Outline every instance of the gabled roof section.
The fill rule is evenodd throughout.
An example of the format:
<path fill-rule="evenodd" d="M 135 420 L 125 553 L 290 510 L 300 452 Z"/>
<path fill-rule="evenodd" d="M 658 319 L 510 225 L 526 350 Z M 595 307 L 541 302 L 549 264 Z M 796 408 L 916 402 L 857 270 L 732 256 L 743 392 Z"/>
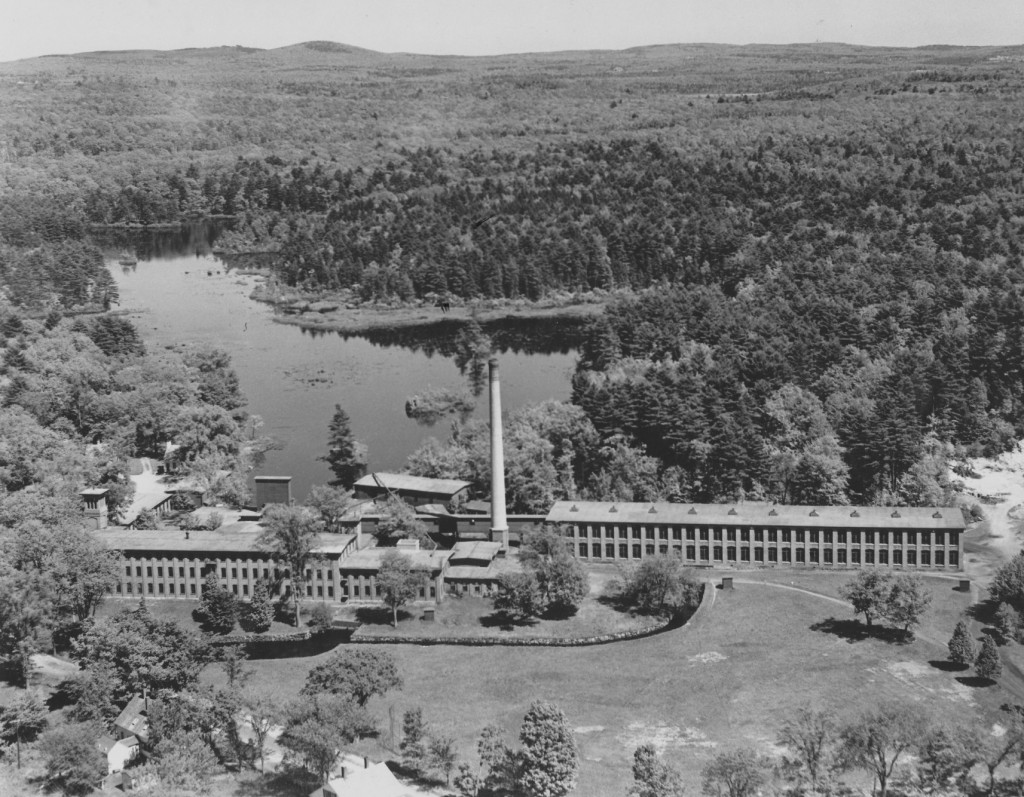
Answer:
<path fill-rule="evenodd" d="M 382 486 L 390 491 L 452 496 L 470 486 L 470 482 L 448 479 L 438 479 L 414 476 L 410 474 L 379 472 L 364 476 L 354 483 L 354 489 L 361 489 L 378 490 Z"/>
<path fill-rule="evenodd" d="M 550 523 L 591 523 L 651 525 L 705 525 L 783 527 L 818 529 L 841 528 L 845 529 L 942 530 L 964 530 L 965 524 L 960 509 L 943 507 L 809 506 L 785 505 L 751 502 L 732 504 L 701 504 L 658 502 L 598 502 L 576 500 L 555 502 L 545 520 Z"/>

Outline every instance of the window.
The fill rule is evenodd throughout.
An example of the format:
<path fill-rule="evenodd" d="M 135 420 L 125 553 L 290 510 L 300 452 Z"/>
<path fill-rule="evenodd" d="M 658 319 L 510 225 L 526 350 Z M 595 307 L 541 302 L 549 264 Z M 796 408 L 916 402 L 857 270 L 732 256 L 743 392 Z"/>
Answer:
<path fill-rule="evenodd" d="M 902 554 L 902 550 L 894 550 L 892 553 L 893 565 L 903 565 Z"/>
<path fill-rule="evenodd" d="M 874 564 L 875 560 L 874 557 L 875 553 L 873 549 L 868 549 L 864 551 L 864 564 Z"/>
<path fill-rule="evenodd" d="M 750 562 L 750 549 L 745 547 L 740 549 L 740 557 L 741 561 Z"/>
<path fill-rule="evenodd" d="M 740 540 L 743 542 L 750 542 L 750 531 L 747 529 L 742 529 L 740 532 Z"/>
<path fill-rule="evenodd" d="M 179 578 L 184 578 L 185 576 L 185 569 L 182 565 L 182 567 L 179 567 Z"/>
<path fill-rule="evenodd" d="M 917 542 L 917 533 L 913 531 L 906 532 L 906 543 L 914 546 Z"/>
<path fill-rule="evenodd" d="M 157 576 L 159 577 L 163 577 L 164 573 L 164 569 L 162 566 L 158 566 L 157 569 Z"/>
<path fill-rule="evenodd" d="M 805 563 L 805 549 L 796 549 L 796 563 Z"/>
<path fill-rule="evenodd" d="M 581 526 L 578 528 L 579 536 L 584 537 L 589 536 L 590 530 L 590 526 Z"/>
<path fill-rule="evenodd" d="M 927 531 L 920 532 L 920 542 L 922 545 L 926 545 L 930 544 L 931 540 L 931 533 Z"/>
<path fill-rule="evenodd" d="M 808 532 L 808 538 L 810 543 L 818 544 L 819 540 L 819 535 L 818 531 L 814 530 Z"/>
<path fill-rule="evenodd" d="M 763 542 L 763 530 L 759 529 L 754 529 L 754 542 Z"/>
<path fill-rule="evenodd" d="M 810 562 L 815 564 L 819 562 L 819 549 L 815 548 L 809 549 L 810 557 Z"/>
<path fill-rule="evenodd" d="M 188 571 L 189 578 L 195 578 L 195 568 L 193 567 L 189 567 L 189 573 Z"/>
<path fill-rule="evenodd" d="M 703 561 L 709 561 L 709 546 L 700 546 L 700 559 Z"/>
<path fill-rule="evenodd" d="M 190 585 L 190 594 L 195 595 L 196 593 L 196 586 L 194 583 Z"/>
<path fill-rule="evenodd" d="M 226 578 L 227 574 L 227 569 L 223 566 L 220 571 L 220 574 L 222 578 Z"/>
<path fill-rule="evenodd" d="M 319 568 L 316 572 L 316 579 L 318 580 L 322 580 L 323 578 L 323 571 Z"/>
<path fill-rule="evenodd" d="M 659 553 L 662 555 L 666 555 L 668 552 L 668 545 L 659 545 Z"/>
<path fill-rule="evenodd" d="M 641 550 L 641 544 L 632 544 L 632 558 L 637 559 L 641 558 L 642 555 Z"/>
<path fill-rule="evenodd" d="M 605 558 L 614 558 L 615 554 L 615 547 L 614 543 L 605 543 Z"/>
<path fill-rule="evenodd" d="M 894 531 L 892 534 L 892 542 L 895 544 L 902 544 L 902 532 L 898 531 Z"/>
<path fill-rule="evenodd" d="M 231 590 L 233 594 L 237 596 L 239 594 L 239 590 L 238 585 L 232 585 L 232 586 Z"/>
<path fill-rule="evenodd" d="M 802 529 L 795 532 L 795 543 L 805 543 L 805 533 Z"/>
<path fill-rule="evenodd" d="M 917 552 L 914 550 L 908 550 L 907 553 L 907 564 L 909 565 L 916 566 L 917 562 Z"/>
<path fill-rule="evenodd" d="M 695 546 L 686 546 L 686 559 L 693 561 L 696 557 L 696 550 Z"/>
<path fill-rule="evenodd" d="M 851 562 L 854 564 L 860 564 L 861 560 L 861 549 L 855 549 L 851 551 Z"/>
<path fill-rule="evenodd" d="M 706 528 L 700 528 L 699 531 L 699 536 L 700 540 L 705 541 L 709 540 L 708 529 Z"/>
<path fill-rule="evenodd" d="M 667 527 L 660 527 L 659 530 L 659 539 L 668 540 L 668 531 L 669 531 Z"/>
<path fill-rule="evenodd" d="M 838 549 L 837 554 L 837 562 L 840 564 L 847 564 L 847 549 Z"/>
<path fill-rule="evenodd" d="M 878 551 L 878 563 L 883 565 L 887 565 L 889 563 L 888 558 L 888 551 L 884 549 Z"/>
<path fill-rule="evenodd" d="M 327 589 L 327 594 L 329 598 L 333 598 L 334 596 L 334 587 L 332 586 L 328 586 Z M 422 589 L 421 592 L 422 594 Z"/>
<path fill-rule="evenodd" d="M 777 549 L 772 548 L 768 550 L 768 561 L 773 563 L 777 561 L 778 553 Z M 783 560 L 788 562 L 788 549 L 783 551 Z"/>
<path fill-rule="evenodd" d="M 768 532 L 768 543 L 777 543 L 777 530 L 771 528 Z M 783 535 L 783 542 L 788 542 L 789 540 L 788 536 L 789 532 L 784 530 Z"/>
<path fill-rule="evenodd" d="M 874 531 L 867 531 L 864 533 L 865 539 L 865 544 L 874 544 Z"/>
<path fill-rule="evenodd" d="M 116 587 L 116 592 L 120 594 L 121 592 L 122 594 L 122 586 L 119 582 Z"/>
<path fill-rule="evenodd" d="M 601 547 L 600 543 L 592 543 L 592 548 L 591 553 L 594 558 L 601 558 Z"/>
<path fill-rule="evenodd" d="M 645 546 L 645 551 L 646 555 L 651 556 L 655 555 L 655 547 L 652 543 Z"/>
<path fill-rule="evenodd" d="M 878 531 L 878 541 L 880 545 L 887 545 L 889 540 L 888 539 L 888 531 Z"/>
<path fill-rule="evenodd" d="M 323 597 L 323 586 L 318 584 L 317 589 L 317 597 Z"/>
<path fill-rule="evenodd" d="M 754 561 L 759 562 L 764 562 L 764 548 L 754 548 Z"/>
<path fill-rule="evenodd" d="M 712 530 L 713 540 L 718 541 L 722 541 L 722 528 L 716 528 Z"/>
<path fill-rule="evenodd" d="M 248 577 L 248 568 L 244 567 L 241 570 L 241 575 L 243 579 L 249 578 Z"/>
<path fill-rule="evenodd" d="M 153 585 L 151 582 L 147 584 L 147 591 L 149 594 L 153 594 Z"/>
<path fill-rule="evenodd" d="M 307 584 L 306 589 L 306 593 L 307 597 L 311 597 L 312 595 L 312 586 Z"/>
<path fill-rule="evenodd" d="M 133 584 L 129 582 L 125 584 L 126 588 L 126 592 L 131 595 L 133 592 Z"/>
<path fill-rule="evenodd" d="M 921 552 L 921 565 L 926 566 L 930 566 L 931 562 L 930 557 L 930 551 L 925 550 Z"/>
<path fill-rule="evenodd" d="M 264 567 L 263 572 L 263 577 L 265 580 L 269 578 L 269 569 Z"/>
<path fill-rule="evenodd" d="M 142 567 L 137 565 L 136 570 L 136 574 L 137 578 L 142 576 Z"/>
<path fill-rule="evenodd" d="M 736 561 L 736 546 L 728 546 L 726 550 L 727 561 Z"/>
<path fill-rule="evenodd" d="M 782 562 L 787 563 L 791 562 L 792 556 L 792 549 L 785 548 L 781 550 L 781 556 Z M 773 549 L 769 549 L 769 561 L 775 561 L 774 556 L 777 550 Z"/>
<path fill-rule="evenodd" d="M 695 540 L 695 529 L 691 527 L 686 528 L 686 540 Z"/>
<path fill-rule="evenodd" d="M 175 594 L 175 584 L 172 583 L 168 585 L 168 592 L 171 594 Z"/>
<path fill-rule="evenodd" d="M 860 531 L 850 531 L 850 539 L 851 543 L 856 544 L 860 544 Z"/>
<path fill-rule="evenodd" d="M 823 542 L 827 544 L 831 544 L 833 540 L 833 533 L 830 531 L 825 531 L 822 533 L 823 537 Z"/>
<path fill-rule="evenodd" d="M 147 566 L 146 571 L 146 575 L 151 578 L 153 574 L 153 570 L 152 566 Z"/>
<path fill-rule="evenodd" d="M 647 539 L 655 539 L 655 531 L 653 527 L 650 526 L 645 528 L 645 535 Z"/>
<path fill-rule="evenodd" d="M 305 580 L 312 580 L 312 569 L 306 569 L 305 572 Z"/>
<path fill-rule="evenodd" d="M 125 575 L 127 576 L 131 576 L 131 567 L 130 565 L 125 567 Z"/>
<path fill-rule="evenodd" d="M 833 564 L 833 550 L 829 548 L 823 549 L 823 560 L 825 564 Z"/>
<path fill-rule="evenodd" d="M 836 539 L 837 543 L 842 544 L 846 544 L 846 531 L 836 531 Z"/>
<path fill-rule="evenodd" d="M 628 544 L 622 543 L 619 546 L 619 558 L 628 558 Z"/>
<path fill-rule="evenodd" d="M 722 546 L 714 546 L 713 555 L 714 553 L 714 561 L 722 561 L 722 554 L 723 556 Z"/>
<path fill-rule="evenodd" d="M 682 529 L 679 527 L 674 527 L 672 531 L 672 539 L 676 541 L 682 541 Z"/>
<path fill-rule="evenodd" d="M 586 543 L 579 543 L 579 553 L 580 557 L 586 558 L 588 554 L 588 547 Z"/>
<path fill-rule="evenodd" d="M 958 551 L 949 551 L 949 565 L 954 567 L 958 566 Z"/>
<path fill-rule="evenodd" d="M 736 541 L 736 531 L 733 527 L 726 530 L 726 539 L 729 541 Z"/>
<path fill-rule="evenodd" d="M 945 538 L 945 533 L 938 530 L 935 534 L 935 545 L 943 545 Z"/>

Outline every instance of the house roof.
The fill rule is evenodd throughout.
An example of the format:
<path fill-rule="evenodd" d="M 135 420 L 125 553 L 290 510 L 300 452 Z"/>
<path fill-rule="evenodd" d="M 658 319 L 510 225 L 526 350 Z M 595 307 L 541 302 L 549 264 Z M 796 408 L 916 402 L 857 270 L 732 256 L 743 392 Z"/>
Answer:
<path fill-rule="evenodd" d="M 386 489 L 400 492 L 421 493 L 448 496 L 452 496 L 470 486 L 469 482 L 458 480 L 426 478 L 403 473 L 395 473 L 379 472 L 364 476 L 354 483 L 354 489 L 373 490 L 379 490 L 382 484 Z"/>
<path fill-rule="evenodd" d="M 109 753 L 112 748 L 117 744 L 117 740 L 107 734 L 97 737 L 94 744 L 96 748 L 105 754 Z"/>
<path fill-rule="evenodd" d="M 755 502 L 728 504 L 700 504 L 657 502 L 618 502 L 556 501 L 547 515 L 546 522 L 553 523 L 654 524 L 778 526 L 813 528 L 964 530 L 965 526 L 961 512 L 957 508 L 915 507 L 814 506 L 777 505 Z"/>
<path fill-rule="evenodd" d="M 149 724 L 145 699 L 139 696 L 134 696 L 124 708 L 115 720 L 114 726 L 144 741 L 148 736 Z"/>
<path fill-rule="evenodd" d="M 203 553 L 208 552 L 255 553 L 268 554 L 257 542 L 263 527 L 256 523 L 238 522 L 213 531 L 199 530 L 189 531 L 187 540 L 183 530 L 137 530 L 118 528 L 101 530 L 95 533 L 108 549 L 121 551 L 172 552 Z M 321 534 L 315 552 L 328 556 L 343 554 L 355 538 L 353 534 Z"/>
<path fill-rule="evenodd" d="M 364 768 L 362 759 L 347 754 L 341 759 L 346 771 L 346 777 L 335 777 L 311 793 L 310 797 L 321 797 L 333 795 L 340 797 L 414 797 L 417 793 L 412 788 L 400 783 L 384 762 L 376 763 Z"/>

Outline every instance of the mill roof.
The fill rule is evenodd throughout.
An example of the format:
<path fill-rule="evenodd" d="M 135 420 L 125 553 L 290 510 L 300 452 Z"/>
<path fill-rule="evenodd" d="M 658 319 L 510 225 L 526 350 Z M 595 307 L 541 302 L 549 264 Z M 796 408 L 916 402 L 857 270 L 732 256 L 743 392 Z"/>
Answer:
<path fill-rule="evenodd" d="M 908 529 L 964 530 L 965 525 L 960 509 L 944 507 L 797 506 L 750 502 L 731 504 L 710 504 L 655 502 L 622 502 L 556 501 L 547 515 L 546 523 L 586 523 L 656 525 L 709 525 L 786 526 L 795 528 Z"/>
<path fill-rule="evenodd" d="M 110 550 L 160 552 L 167 551 L 203 553 L 210 552 L 267 553 L 257 542 L 262 528 L 259 524 L 242 521 L 212 531 L 202 530 L 189 531 L 187 539 L 183 530 L 137 530 L 118 528 L 95 532 L 97 536 Z M 344 553 L 355 539 L 355 534 L 321 534 L 314 552 L 327 555 Z"/>
<path fill-rule="evenodd" d="M 358 570 L 375 572 L 379 569 L 381 560 L 385 553 L 397 549 L 389 547 L 373 547 L 353 552 L 342 561 L 339 566 L 341 570 Z M 433 551 L 421 550 L 401 550 L 402 554 L 411 560 L 413 569 L 418 570 L 438 571 L 444 568 L 445 564 L 452 554 L 452 550 L 444 550 L 438 549 Z"/>
<path fill-rule="evenodd" d="M 380 489 L 380 485 L 389 490 L 452 496 L 470 486 L 469 482 L 450 479 L 440 479 L 421 477 L 403 473 L 395 473 L 380 472 L 373 474 L 368 474 L 355 482 L 354 489 Z"/>

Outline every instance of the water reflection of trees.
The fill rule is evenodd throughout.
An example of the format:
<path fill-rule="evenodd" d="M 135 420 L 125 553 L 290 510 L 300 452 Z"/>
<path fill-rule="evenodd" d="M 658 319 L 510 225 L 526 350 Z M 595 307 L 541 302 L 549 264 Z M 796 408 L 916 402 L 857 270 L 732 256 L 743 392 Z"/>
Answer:
<path fill-rule="evenodd" d="M 584 321 L 568 318 L 509 318 L 480 324 L 483 333 L 490 338 L 494 353 L 535 354 L 568 354 L 579 348 L 583 335 Z M 454 319 L 446 319 L 429 324 L 410 327 L 356 331 L 339 331 L 330 333 L 317 329 L 303 329 L 305 333 L 315 336 L 326 334 L 337 334 L 343 339 L 360 338 L 382 348 L 401 347 L 430 356 L 456 357 L 459 353 L 459 337 L 470 322 Z"/>
<path fill-rule="evenodd" d="M 214 244 L 219 235 L 232 224 L 226 220 L 207 221 L 185 223 L 179 226 L 155 229 L 123 228 L 103 228 L 92 231 L 91 238 L 101 249 L 132 252 L 142 260 L 179 258 L 186 255 L 203 256 L 212 254 Z"/>

